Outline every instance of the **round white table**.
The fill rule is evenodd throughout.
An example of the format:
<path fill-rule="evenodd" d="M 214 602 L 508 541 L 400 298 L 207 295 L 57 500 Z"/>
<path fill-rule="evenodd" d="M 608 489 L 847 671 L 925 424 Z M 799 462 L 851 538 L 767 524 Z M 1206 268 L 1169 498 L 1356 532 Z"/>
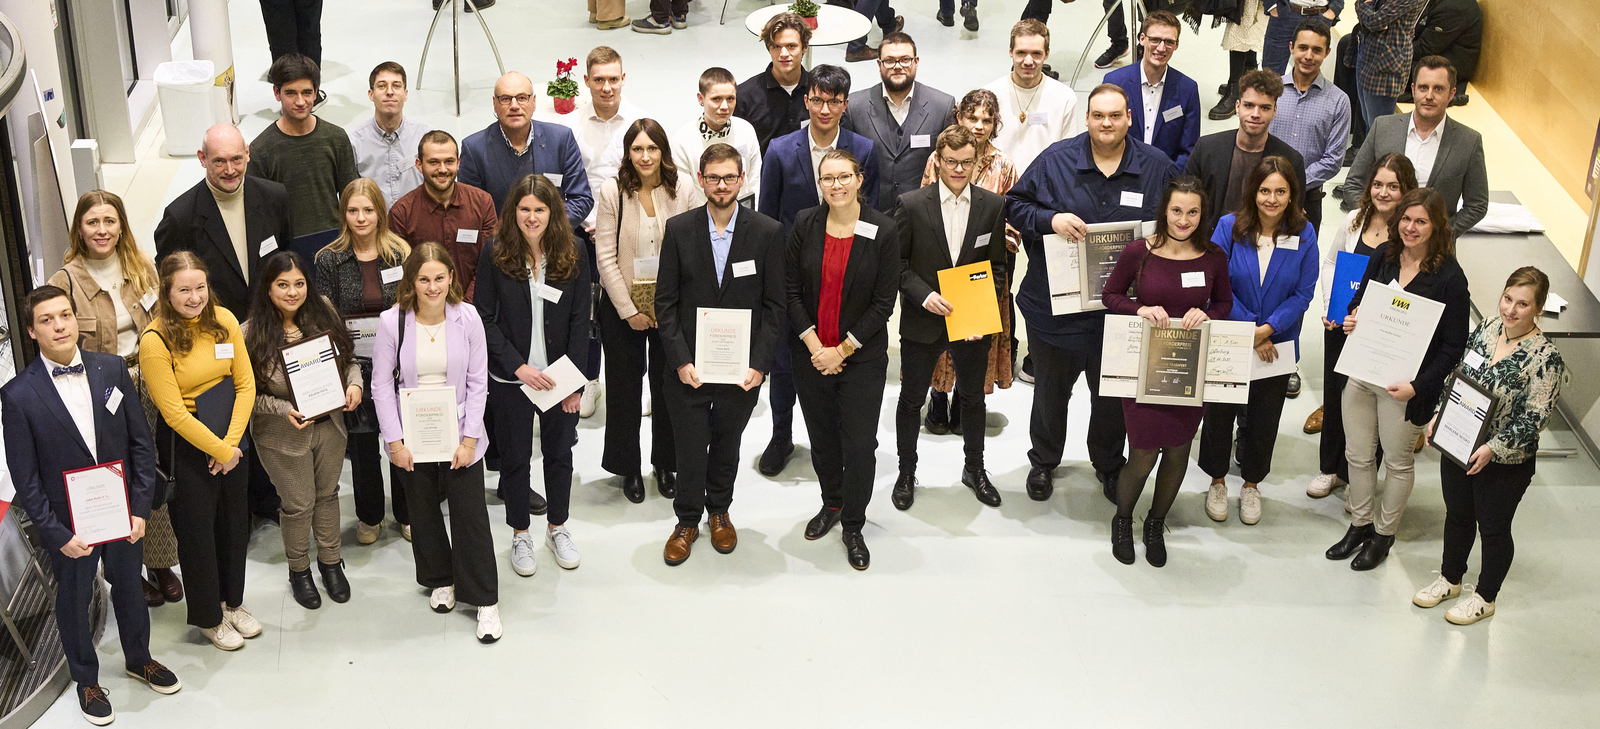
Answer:
<path fill-rule="evenodd" d="M 871 22 L 866 16 L 851 9 L 827 4 L 820 4 L 817 18 L 818 26 L 813 32 L 803 63 L 807 69 L 811 67 L 810 47 L 842 44 L 867 35 L 871 28 Z M 751 12 L 747 17 L 745 23 L 747 30 L 758 37 L 772 16 L 788 11 L 788 3 L 779 3 Z"/>

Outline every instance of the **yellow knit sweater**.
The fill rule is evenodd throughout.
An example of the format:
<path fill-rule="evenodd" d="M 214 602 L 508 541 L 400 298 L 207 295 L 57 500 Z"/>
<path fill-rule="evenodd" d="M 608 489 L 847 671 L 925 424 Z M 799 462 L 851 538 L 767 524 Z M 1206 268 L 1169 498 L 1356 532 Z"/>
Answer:
<path fill-rule="evenodd" d="M 175 358 L 158 331 L 159 319 L 152 321 L 141 336 L 139 356 L 142 374 L 152 400 L 157 406 L 164 420 L 181 437 L 201 451 L 220 461 L 227 461 L 242 438 L 254 407 L 255 387 L 253 371 L 238 322 L 231 312 L 221 306 L 215 307 L 216 319 L 229 332 L 225 344 L 233 344 L 233 358 L 216 358 L 216 340 L 208 333 L 194 331 L 192 349 L 183 356 Z M 195 409 L 194 398 L 231 374 L 236 395 L 231 421 L 226 436 L 220 439 L 193 415 Z M 186 326 L 196 330 L 198 319 L 185 321 Z"/>

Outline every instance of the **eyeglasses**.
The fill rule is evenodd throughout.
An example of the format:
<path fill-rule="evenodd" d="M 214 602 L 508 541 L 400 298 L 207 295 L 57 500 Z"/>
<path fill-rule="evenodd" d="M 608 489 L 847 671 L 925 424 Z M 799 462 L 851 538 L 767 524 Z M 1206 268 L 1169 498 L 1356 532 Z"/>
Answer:
<path fill-rule="evenodd" d="M 918 60 L 914 57 L 905 57 L 901 58 L 879 58 L 880 64 L 886 68 L 909 68 Z"/>
<path fill-rule="evenodd" d="M 974 159 L 957 160 L 944 157 L 940 158 L 941 165 L 954 171 L 963 171 L 975 167 L 976 163 Z"/>
<path fill-rule="evenodd" d="M 848 102 L 847 98 L 824 99 L 816 96 L 808 96 L 807 101 L 823 110 L 834 109 L 844 109 Z"/>
<path fill-rule="evenodd" d="M 1179 43 L 1178 39 L 1172 39 L 1144 36 L 1144 39 L 1154 46 L 1159 48 L 1161 47 L 1174 48 L 1178 47 Z"/>
<path fill-rule="evenodd" d="M 524 106 L 529 104 L 533 97 L 529 94 L 513 95 L 498 95 L 493 98 L 496 104 L 503 106 L 509 105 L 514 101 L 520 106 Z"/>
<path fill-rule="evenodd" d="M 725 184 L 731 186 L 737 184 L 742 177 L 742 173 L 739 174 L 719 176 L 715 175 L 703 175 L 701 176 L 704 181 L 714 186 L 720 186 Z"/>
<path fill-rule="evenodd" d="M 824 187 L 830 187 L 843 186 L 847 185 L 855 179 L 856 175 L 853 173 L 846 173 L 835 176 L 823 176 L 818 179 L 819 186 Z"/>

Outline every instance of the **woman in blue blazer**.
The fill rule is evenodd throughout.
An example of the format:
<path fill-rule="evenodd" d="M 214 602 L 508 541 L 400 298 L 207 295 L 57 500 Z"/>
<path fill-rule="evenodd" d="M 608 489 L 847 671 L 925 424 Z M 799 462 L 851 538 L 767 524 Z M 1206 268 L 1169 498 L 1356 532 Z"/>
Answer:
<path fill-rule="evenodd" d="M 1314 227 L 1303 217 L 1301 191 L 1292 163 L 1284 157 L 1268 156 L 1257 165 L 1245 182 L 1246 200 L 1238 211 L 1221 217 L 1211 239 L 1228 253 L 1234 305 L 1228 319 L 1255 323 L 1255 369 L 1276 364 L 1281 357 L 1298 362 L 1300 324 L 1313 296 L 1320 270 Z M 1268 475 L 1292 366 L 1278 375 L 1252 380 L 1247 405 L 1209 403 L 1202 428 L 1199 465 L 1212 479 L 1206 501 L 1206 512 L 1214 521 L 1225 521 L 1228 511 L 1226 476 L 1233 444 L 1235 420 L 1244 417 L 1238 433 L 1238 456 L 1244 481 L 1239 500 L 1239 517 L 1244 524 L 1256 524 L 1262 515 L 1258 485 Z"/>

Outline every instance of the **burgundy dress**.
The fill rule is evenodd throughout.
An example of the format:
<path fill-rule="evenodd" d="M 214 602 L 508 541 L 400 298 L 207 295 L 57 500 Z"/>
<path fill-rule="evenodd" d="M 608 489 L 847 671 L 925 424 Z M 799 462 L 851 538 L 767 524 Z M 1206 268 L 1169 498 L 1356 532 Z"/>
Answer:
<path fill-rule="evenodd" d="M 1107 282 L 1102 300 L 1113 314 L 1136 315 L 1140 306 L 1162 306 L 1166 311 L 1173 326 L 1177 326 L 1190 308 L 1201 308 L 1213 320 L 1226 319 L 1233 305 L 1227 257 L 1220 252 L 1207 253 L 1198 258 L 1184 261 L 1168 259 L 1150 253 L 1145 240 L 1135 240 L 1124 251 Z M 1205 407 L 1141 404 L 1133 398 L 1123 398 L 1123 406 L 1128 440 L 1130 448 L 1146 450 L 1181 446 L 1191 442 L 1204 416 Z M 1184 287 L 1182 274 L 1198 272 L 1204 276 L 1204 285 Z M 1130 288 L 1135 288 L 1138 298 L 1131 298 L 1127 295 Z"/>

